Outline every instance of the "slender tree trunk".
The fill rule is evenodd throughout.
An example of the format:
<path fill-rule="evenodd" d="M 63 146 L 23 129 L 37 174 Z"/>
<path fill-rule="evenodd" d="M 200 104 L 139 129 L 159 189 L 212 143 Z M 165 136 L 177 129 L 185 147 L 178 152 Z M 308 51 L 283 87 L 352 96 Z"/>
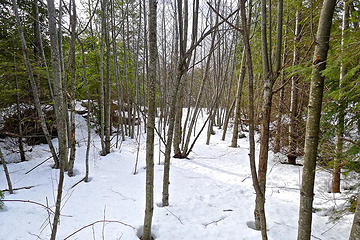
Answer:
<path fill-rule="evenodd" d="M 332 176 L 332 186 L 331 193 L 340 193 L 340 186 L 341 170 L 343 147 L 344 143 L 343 140 L 345 124 L 345 109 L 346 107 L 343 100 L 343 94 L 342 87 L 345 75 L 346 75 L 346 67 L 343 58 L 342 60 L 340 70 L 339 86 L 340 94 L 340 99 L 338 103 L 339 111 L 338 109 L 336 136 L 336 158 L 334 162 L 334 166 Z M 343 13 L 342 26 L 341 47 L 341 51 L 343 54 L 344 50 L 346 32 L 349 27 L 349 1 L 343 0 L 344 8 Z"/>
<path fill-rule="evenodd" d="M 16 103 L 18 119 L 19 136 L 18 140 L 19 144 L 19 149 L 20 157 L 21 161 L 26 161 L 22 137 L 23 137 L 22 121 L 20 105 L 19 91 L 18 93 L 19 88 L 17 76 L 17 66 L 15 52 L 14 55 L 14 66 L 15 82 L 17 91 L 16 92 Z"/>
<path fill-rule="evenodd" d="M 153 199 L 154 175 L 154 138 L 155 120 L 156 108 L 155 103 L 157 60 L 158 56 L 157 49 L 157 0 L 149 0 L 149 34 L 148 38 L 149 46 L 149 57 L 148 80 L 148 115 L 147 126 L 146 149 L 146 203 L 144 223 L 144 232 L 141 240 L 152 240 L 151 231 L 152 221 L 154 200 Z"/>
<path fill-rule="evenodd" d="M 241 107 L 241 100 L 243 84 L 245 77 L 245 70 L 246 70 L 245 66 L 246 62 L 245 57 L 245 48 L 243 49 L 241 61 L 239 78 L 238 83 L 236 99 L 235 115 L 234 120 L 233 132 L 231 144 L 230 146 L 233 147 L 237 147 L 237 141 L 239 133 L 238 134 L 239 128 L 240 117 Z"/>
<path fill-rule="evenodd" d="M 14 193 L 13 190 L 11 181 L 9 172 L 1 149 L 0 150 L 0 157 L 1 163 L 3 166 L 4 171 L 6 178 L 9 190 L 9 193 L 12 194 Z"/>
<path fill-rule="evenodd" d="M 70 148 L 70 131 L 71 133 L 69 114 L 67 110 L 68 109 L 68 105 L 67 90 L 68 65 L 66 70 L 65 72 L 65 68 L 63 54 L 62 42 L 63 38 L 62 33 L 62 29 L 63 19 L 62 21 L 63 13 L 63 1 L 59 1 L 59 17 L 57 22 L 58 24 L 57 33 L 58 31 L 58 49 L 59 53 L 60 69 L 60 78 L 62 82 L 61 83 L 63 94 L 62 92 L 64 102 L 63 105 L 66 108 L 63 110 L 64 118 L 66 126 L 67 138 L 68 138 L 66 142 L 67 146 L 67 148 Z M 64 168 L 66 172 L 68 169 L 68 160 L 66 160 L 66 163 Z M 56 97 L 55 95 L 54 98 Z"/>
<path fill-rule="evenodd" d="M 64 106 L 64 98 L 62 88 L 60 57 L 58 38 L 56 26 L 56 18 L 54 2 L 53 0 L 47 0 L 49 19 L 49 30 L 51 49 L 51 57 L 53 78 L 54 86 L 54 107 L 55 111 L 58 134 L 59 150 L 59 155 L 60 171 L 57 194 L 56 205 L 51 236 L 50 240 L 56 240 L 57 227 L 59 222 L 60 216 L 61 204 L 62 192 L 64 177 L 64 170 L 67 169 L 67 159 L 68 155 L 67 148 L 67 128 L 66 124 L 67 110 L 66 106 Z"/>
<path fill-rule="evenodd" d="M 277 129 L 275 137 L 275 143 L 274 152 L 276 153 L 280 152 L 281 148 L 281 138 L 283 125 L 282 124 L 282 119 L 284 111 L 285 90 L 285 84 L 286 82 L 284 70 L 282 70 L 281 73 L 281 83 L 282 87 L 280 91 L 279 102 L 279 107 L 277 119 L 276 129 Z M 287 56 L 287 38 L 285 37 L 283 47 L 283 52 L 282 65 L 285 65 Z M 284 36 L 288 36 L 287 35 L 288 23 L 289 23 L 288 18 L 287 21 L 285 25 L 285 31 Z"/>
<path fill-rule="evenodd" d="M 76 1 L 72 0 L 70 5 L 71 7 L 69 8 L 72 13 L 70 17 L 71 33 L 70 53 L 71 69 L 71 75 L 70 98 L 70 123 L 69 121 L 70 127 L 70 156 L 69 161 L 68 174 L 69 176 L 73 176 L 73 171 L 75 159 L 76 144 L 75 133 L 75 96 L 76 74 L 76 65 L 75 52 L 76 30 L 77 19 L 75 2 Z"/>
<path fill-rule="evenodd" d="M 27 54 L 28 50 L 26 44 L 20 18 L 19 16 L 18 9 L 17 1 L 13 0 L 13 6 L 16 19 L 20 38 L 24 57 L 25 64 L 29 78 L 32 91 L 34 99 L 35 106 L 40 119 L 40 123 L 51 152 L 53 158 L 55 163 L 55 167 L 58 168 L 59 166 L 59 160 L 57 156 L 56 152 L 51 140 L 50 134 L 47 127 L 45 118 L 41 106 L 39 96 L 37 89 L 37 86 L 34 78 L 33 73 L 29 59 Z"/>
<path fill-rule="evenodd" d="M 185 84 L 183 80 L 183 83 L 181 83 L 178 96 L 178 100 L 176 108 L 175 123 L 175 127 L 173 144 L 174 150 L 174 157 L 180 157 L 182 156 L 180 146 L 182 137 L 182 125 L 183 105 L 184 91 L 185 85 L 184 87 Z M 188 76 L 184 76 L 185 79 Z"/>
<path fill-rule="evenodd" d="M 107 0 L 102 0 L 101 3 L 101 10 L 102 14 L 101 19 L 100 50 L 100 92 L 99 90 L 100 97 L 100 101 L 98 105 L 100 109 L 100 127 L 101 151 L 101 155 L 106 155 L 105 136 L 105 112 L 104 85 L 104 40 L 106 20 L 106 5 L 105 1 Z"/>
<path fill-rule="evenodd" d="M 88 83 L 86 69 L 86 64 L 85 53 L 83 43 L 79 41 L 80 42 L 82 57 L 83 77 L 84 83 L 85 81 L 87 96 L 88 100 L 87 101 L 88 107 L 87 126 L 87 139 L 86 158 L 86 162 L 85 160 L 86 166 L 85 164 L 86 170 L 84 180 L 86 182 L 90 181 L 89 180 L 89 155 L 91 139 L 91 132 L 90 115 L 92 110 L 91 105 L 91 98 Z"/>
<path fill-rule="evenodd" d="M 105 123 L 105 128 L 104 132 L 105 136 L 105 154 L 111 153 L 110 152 L 110 148 L 111 142 L 110 144 L 111 126 L 111 104 L 112 106 L 111 97 L 111 90 L 110 69 L 110 43 L 108 25 L 108 0 L 103 0 L 104 8 L 103 16 L 105 25 L 104 26 L 105 35 L 106 55 L 106 75 L 105 96 L 105 113 L 104 111 L 105 117 L 104 119 Z"/>
<path fill-rule="evenodd" d="M 289 152 L 287 156 L 289 164 L 296 164 L 297 152 L 298 133 L 299 129 L 297 128 L 298 122 L 297 123 L 298 115 L 297 117 L 298 111 L 298 87 L 299 75 L 294 75 L 291 80 L 291 96 L 290 113 L 289 136 Z M 299 64 L 299 50 L 300 46 L 299 45 L 301 38 L 301 33 L 302 25 L 299 23 L 302 21 L 301 14 L 302 1 L 300 1 L 298 9 L 296 12 L 295 31 L 294 41 L 293 64 L 294 66 Z"/>
<path fill-rule="evenodd" d="M 246 17 L 245 12 L 245 0 L 240 0 L 239 4 L 240 6 L 241 23 L 243 31 L 242 31 L 245 47 L 246 60 L 248 72 L 249 90 L 249 133 L 250 151 L 249 155 L 250 161 L 250 165 L 253 184 L 256 194 L 257 201 L 265 202 L 265 197 L 261 188 L 256 171 L 255 158 L 255 151 L 254 128 L 254 103 L 253 80 L 254 80 L 253 73 L 251 50 L 250 44 Z M 261 226 L 262 238 L 263 240 L 267 240 L 266 225 L 266 218 L 265 214 L 264 205 L 260 203 L 258 210 Z M 248 3 L 251 5 L 251 2 Z"/>
<path fill-rule="evenodd" d="M 326 68 L 326 64 L 329 45 L 330 33 L 336 1 L 334 0 L 324 0 L 321 11 L 320 16 L 316 39 L 317 43 L 315 47 L 313 61 L 313 67 L 310 90 L 305 138 L 305 147 L 304 164 L 302 176 L 302 184 L 300 194 L 300 206 L 298 226 L 298 240 L 309 240 L 311 237 L 312 207 L 314 192 L 314 187 L 316 164 L 317 152 L 319 137 L 320 120 L 323 94 L 324 84 L 324 77 L 321 72 Z"/>
<path fill-rule="evenodd" d="M 49 91 L 51 99 L 54 99 L 53 89 L 48 68 L 44 50 L 42 42 L 40 30 L 40 25 L 36 32 L 37 36 L 35 37 L 37 38 L 39 42 L 39 46 L 42 58 L 42 60 L 46 70 L 46 74 L 47 78 Z M 36 22 L 40 22 L 39 17 L 38 4 L 38 0 L 34 0 L 35 8 L 35 16 Z"/>
<path fill-rule="evenodd" d="M 41 39 L 39 38 L 40 34 L 38 34 L 40 31 L 40 25 L 38 21 L 36 19 L 36 15 L 40 13 L 38 13 L 37 0 L 34 0 L 33 3 L 33 15 L 34 23 L 33 21 L 34 34 L 35 38 L 34 39 L 34 51 L 35 65 L 38 67 L 40 67 L 40 43 Z M 37 90 L 39 94 L 39 98 L 41 99 L 40 79 L 40 75 L 38 70 L 35 70 L 34 72 L 36 84 L 37 86 Z"/>
<path fill-rule="evenodd" d="M 229 121 L 235 106 L 236 99 L 235 97 L 231 104 L 229 108 L 227 110 L 225 116 L 224 124 L 223 129 L 222 139 L 224 142 L 226 135 Z"/>
<path fill-rule="evenodd" d="M 263 195 L 265 196 L 266 180 L 267 166 L 269 146 L 270 130 L 269 128 L 270 124 L 272 101 L 272 92 L 273 84 L 277 77 L 279 73 L 280 67 L 281 49 L 282 41 L 282 23 L 283 1 L 281 0 L 279 2 L 278 8 L 277 39 L 277 43 L 275 59 L 275 73 L 272 72 L 272 68 L 270 67 L 269 56 L 267 48 L 266 27 L 266 0 L 262 0 L 261 7 L 262 22 L 261 24 L 262 46 L 263 66 L 264 88 L 263 94 L 261 130 L 260 141 L 259 166 L 258 176 L 261 190 Z M 265 198 L 259 197 L 261 195 L 258 195 L 256 200 L 255 215 L 255 227 L 263 230 L 259 212 L 264 208 Z"/>

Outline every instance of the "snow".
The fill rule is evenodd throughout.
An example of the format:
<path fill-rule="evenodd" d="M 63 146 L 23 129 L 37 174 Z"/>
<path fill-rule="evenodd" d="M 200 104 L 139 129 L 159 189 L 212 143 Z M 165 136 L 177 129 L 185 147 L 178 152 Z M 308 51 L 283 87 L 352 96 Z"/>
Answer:
<path fill-rule="evenodd" d="M 170 207 L 161 207 L 162 179 L 163 165 L 158 165 L 159 151 L 155 155 L 155 172 L 153 232 L 157 240 L 185 240 L 196 239 L 219 240 L 242 239 L 246 240 L 261 239 L 260 232 L 247 227 L 253 220 L 254 201 L 255 197 L 250 174 L 247 139 L 238 139 L 239 148 L 230 148 L 231 130 L 228 133 L 226 141 L 221 141 L 222 130 L 215 129 L 216 135 L 212 136 L 210 145 L 205 145 L 206 135 L 205 131 L 200 137 L 188 159 L 172 159 L 170 174 Z M 145 134 L 140 135 L 140 140 L 138 173 L 133 175 L 137 150 L 137 141 L 127 138 L 117 150 L 114 146 L 111 153 L 104 157 L 99 155 L 100 147 L 99 139 L 93 131 L 90 155 L 90 183 L 82 182 L 72 188 L 85 174 L 85 158 L 87 131 L 85 118 L 76 115 L 77 131 L 76 136 L 78 143 L 75 166 L 75 177 L 65 177 L 60 225 L 58 227 L 57 239 L 64 239 L 79 229 L 94 222 L 103 220 L 118 221 L 131 225 L 132 227 L 125 226 L 117 222 L 99 223 L 81 230 L 68 239 L 115 239 L 133 240 L 138 239 L 137 235 L 141 235 L 141 227 L 143 223 L 145 202 Z M 299 201 L 299 191 L 301 180 L 301 167 L 281 164 L 282 156 L 270 153 L 268 169 L 266 200 L 266 210 L 269 239 L 276 240 L 296 239 Z M 28 162 L 8 164 L 14 187 L 35 186 L 30 189 L 19 190 L 13 195 L 6 194 L 5 199 L 16 199 L 29 200 L 47 205 L 54 210 L 58 176 L 58 170 L 52 169 L 52 160 L 48 161 L 25 176 L 25 172 L 50 156 L 47 145 L 34 146 L 33 152 L 27 153 Z M 0 240 L 49 239 L 51 231 L 47 209 L 34 204 L 18 202 L 5 202 L 5 209 L 0 211 Z M 313 239 L 348 239 L 350 231 L 353 215 L 348 215 L 338 222 L 331 223 L 325 213 L 321 211 L 313 214 Z M 317 171 L 316 181 L 314 207 L 324 210 L 343 203 L 339 200 L 334 200 L 340 195 L 333 195 L 326 192 L 329 175 L 326 171 Z M 4 172 L 0 172 L 0 189 L 7 188 Z M 155 149 L 159 149 L 159 143 L 157 138 Z M 57 147 L 57 139 L 52 140 Z"/>

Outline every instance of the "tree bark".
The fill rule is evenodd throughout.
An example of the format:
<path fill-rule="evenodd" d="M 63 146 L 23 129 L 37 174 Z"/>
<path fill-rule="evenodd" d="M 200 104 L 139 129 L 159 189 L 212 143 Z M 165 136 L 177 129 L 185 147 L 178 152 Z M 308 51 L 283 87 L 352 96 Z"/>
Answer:
<path fill-rule="evenodd" d="M 251 174 L 254 188 L 255 189 L 257 202 L 265 202 L 265 197 L 260 185 L 256 171 L 255 156 L 255 151 L 254 128 L 254 103 L 253 80 L 254 80 L 251 50 L 249 39 L 248 29 L 246 17 L 245 12 L 245 0 L 240 0 L 239 4 L 240 6 L 240 12 L 242 29 L 242 33 L 244 41 L 245 47 L 246 60 L 248 72 L 249 92 L 248 100 L 249 104 L 249 136 L 250 150 L 249 154 Z M 266 219 L 264 207 L 264 204 L 259 204 L 259 206 L 257 214 L 259 215 L 261 226 L 262 239 L 267 240 Z M 251 1 L 249 1 L 249 5 L 251 6 Z M 249 11 L 251 11 L 251 7 L 249 7 Z"/>
<path fill-rule="evenodd" d="M 152 240 L 151 231 L 152 221 L 154 200 L 153 199 L 154 175 L 154 139 L 155 119 L 156 109 L 155 102 L 156 82 L 157 60 L 158 56 L 157 49 L 157 0 L 149 0 L 149 34 L 148 38 L 149 46 L 149 57 L 148 80 L 147 89 L 148 87 L 148 115 L 147 126 L 146 149 L 146 204 L 144 222 L 144 232 L 141 240 Z"/>
<path fill-rule="evenodd" d="M 300 195 L 300 205 L 298 227 L 298 240 L 309 240 L 311 237 L 312 209 L 314 190 L 315 173 L 317 153 L 319 138 L 320 119 L 324 85 L 324 77 L 321 72 L 326 68 L 326 64 L 329 45 L 330 33 L 336 1 L 334 0 L 324 0 L 320 15 L 320 16 L 316 39 L 317 43 L 315 47 L 313 61 L 313 67 L 310 90 L 305 138 L 305 147 L 304 164 L 302 176 L 302 183 Z"/>
<path fill-rule="evenodd" d="M 57 194 L 56 205 L 53 223 L 51 236 L 51 240 L 56 240 L 57 227 L 60 217 L 61 204 L 62 192 L 64 177 L 64 172 L 67 167 L 68 148 L 67 139 L 67 125 L 66 127 L 67 109 L 64 105 L 64 98 L 62 88 L 61 72 L 59 47 L 58 36 L 56 26 L 56 15 L 55 11 L 54 0 L 47 0 L 49 20 L 49 30 L 51 49 L 51 56 L 52 70 L 54 86 L 54 107 L 55 111 L 58 134 L 59 150 L 59 155 L 60 171 Z"/>
<path fill-rule="evenodd" d="M 69 120 L 70 128 L 70 152 L 68 172 L 69 177 L 74 175 L 73 171 L 75 159 L 76 144 L 75 133 L 75 96 L 76 74 L 76 65 L 75 52 L 76 30 L 77 20 L 76 9 L 76 5 L 74 0 L 72 0 L 70 6 L 69 11 L 72 11 L 72 14 L 70 15 L 71 35 L 70 49 L 71 73 L 70 99 L 70 122 Z"/>
<path fill-rule="evenodd" d="M 279 0 L 278 11 L 277 36 L 277 43 L 275 59 L 275 72 L 273 72 L 271 66 L 270 68 L 269 56 L 267 48 L 266 25 L 266 0 L 262 0 L 261 7 L 261 14 L 262 18 L 261 25 L 262 45 L 263 67 L 264 88 L 263 93 L 263 100 L 261 113 L 262 113 L 261 131 L 260 140 L 259 167 L 258 175 L 259 179 L 260 187 L 263 194 L 265 196 L 266 180 L 267 166 L 269 146 L 270 130 L 270 124 L 272 101 L 272 90 L 274 82 L 279 74 L 280 66 L 281 53 L 282 37 L 282 23 L 283 1 Z M 264 207 L 265 202 L 265 198 L 264 199 L 257 197 L 255 209 L 255 226 L 258 230 L 262 226 L 261 221 L 259 213 Z"/>
<path fill-rule="evenodd" d="M 4 171 L 6 178 L 9 190 L 9 193 L 12 194 L 14 193 L 13 190 L 11 181 L 9 172 L 1 149 L 0 150 L 0 157 L 1 163 L 3 166 Z"/>

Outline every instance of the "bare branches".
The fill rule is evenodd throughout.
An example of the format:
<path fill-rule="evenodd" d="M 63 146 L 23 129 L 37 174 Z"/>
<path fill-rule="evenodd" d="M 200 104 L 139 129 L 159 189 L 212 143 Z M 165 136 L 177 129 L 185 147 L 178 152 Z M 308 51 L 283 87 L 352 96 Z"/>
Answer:
<path fill-rule="evenodd" d="M 239 32 L 242 32 L 243 30 L 236 26 L 232 23 L 228 21 L 228 18 L 226 18 L 219 13 L 208 1 L 207 4 L 215 13 L 217 15 L 230 26 L 235 30 Z"/>
<path fill-rule="evenodd" d="M 84 226 L 80 228 L 63 239 L 66 240 L 73 236 L 79 232 L 89 227 L 91 227 L 98 223 L 117 223 L 131 228 L 135 230 L 136 228 L 126 223 L 120 221 L 114 220 L 107 220 L 103 219 L 105 220 L 99 220 Z"/>

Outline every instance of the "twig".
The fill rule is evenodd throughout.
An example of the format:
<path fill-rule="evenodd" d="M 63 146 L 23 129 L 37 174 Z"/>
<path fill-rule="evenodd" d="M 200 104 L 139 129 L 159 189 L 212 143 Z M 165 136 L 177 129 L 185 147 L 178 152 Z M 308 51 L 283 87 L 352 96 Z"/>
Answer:
<path fill-rule="evenodd" d="M 73 188 L 86 179 L 84 178 L 86 177 L 83 178 L 73 185 L 71 188 Z"/>
<path fill-rule="evenodd" d="M 322 239 L 317 237 L 313 235 L 310 235 L 314 238 L 319 240 L 323 240 Z"/>
<path fill-rule="evenodd" d="M 164 207 L 168 212 L 178 219 L 179 222 L 183 225 L 184 225 L 181 219 L 176 215 L 168 209 L 165 207 Z"/>
<path fill-rule="evenodd" d="M 66 240 L 73 236 L 77 233 L 89 227 L 91 227 L 96 224 L 99 223 L 118 223 L 131 228 L 135 230 L 136 228 L 128 224 L 124 223 L 120 221 L 114 220 L 100 220 L 96 221 L 80 228 L 63 239 Z"/>
<path fill-rule="evenodd" d="M 51 218 L 51 216 L 49 211 L 47 208 L 48 216 L 48 217 L 50 229 L 52 229 Z M 49 207 L 48 203 L 48 199 L 46 196 L 46 205 L 48 209 Z"/>
<path fill-rule="evenodd" d="M 336 226 L 340 221 L 337 222 L 331 227 L 325 231 L 320 234 L 323 235 L 330 230 Z"/>
<path fill-rule="evenodd" d="M 0 200 L 3 202 L 18 202 L 29 203 L 41 206 L 42 207 L 54 214 L 55 214 L 53 210 L 52 209 L 48 207 L 43 204 L 33 201 L 29 200 L 25 200 L 13 199 L 9 200 L 8 199 L 4 200 Z"/>
<path fill-rule="evenodd" d="M 220 218 L 220 219 L 210 222 L 206 224 L 202 224 L 205 226 L 206 229 L 207 226 L 215 223 L 216 224 L 221 221 L 225 219 L 227 217 L 224 216 Z"/>
<path fill-rule="evenodd" d="M 41 165 L 53 157 L 51 156 L 49 157 L 40 163 L 35 166 L 31 169 L 25 173 L 25 175 L 29 173 Z"/>
<path fill-rule="evenodd" d="M 360 147 L 360 144 L 350 139 L 349 139 L 342 137 L 341 139 L 345 141 L 349 142 L 357 146 L 358 147 Z"/>
<path fill-rule="evenodd" d="M 243 32 L 244 31 L 230 22 L 229 23 L 228 19 L 223 16 L 208 2 L 207 3 L 207 4 L 215 13 L 217 15 L 230 26 L 234 29 L 239 32 Z"/>
<path fill-rule="evenodd" d="M 14 192 L 16 190 L 28 189 L 32 189 L 30 188 L 34 187 L 36 186 L 24 186 L 26 187 L 13 188 Z M 5 190 L 0 190 L 3 192 L 9 191 L 9 189 L 3 189 Z"/>

